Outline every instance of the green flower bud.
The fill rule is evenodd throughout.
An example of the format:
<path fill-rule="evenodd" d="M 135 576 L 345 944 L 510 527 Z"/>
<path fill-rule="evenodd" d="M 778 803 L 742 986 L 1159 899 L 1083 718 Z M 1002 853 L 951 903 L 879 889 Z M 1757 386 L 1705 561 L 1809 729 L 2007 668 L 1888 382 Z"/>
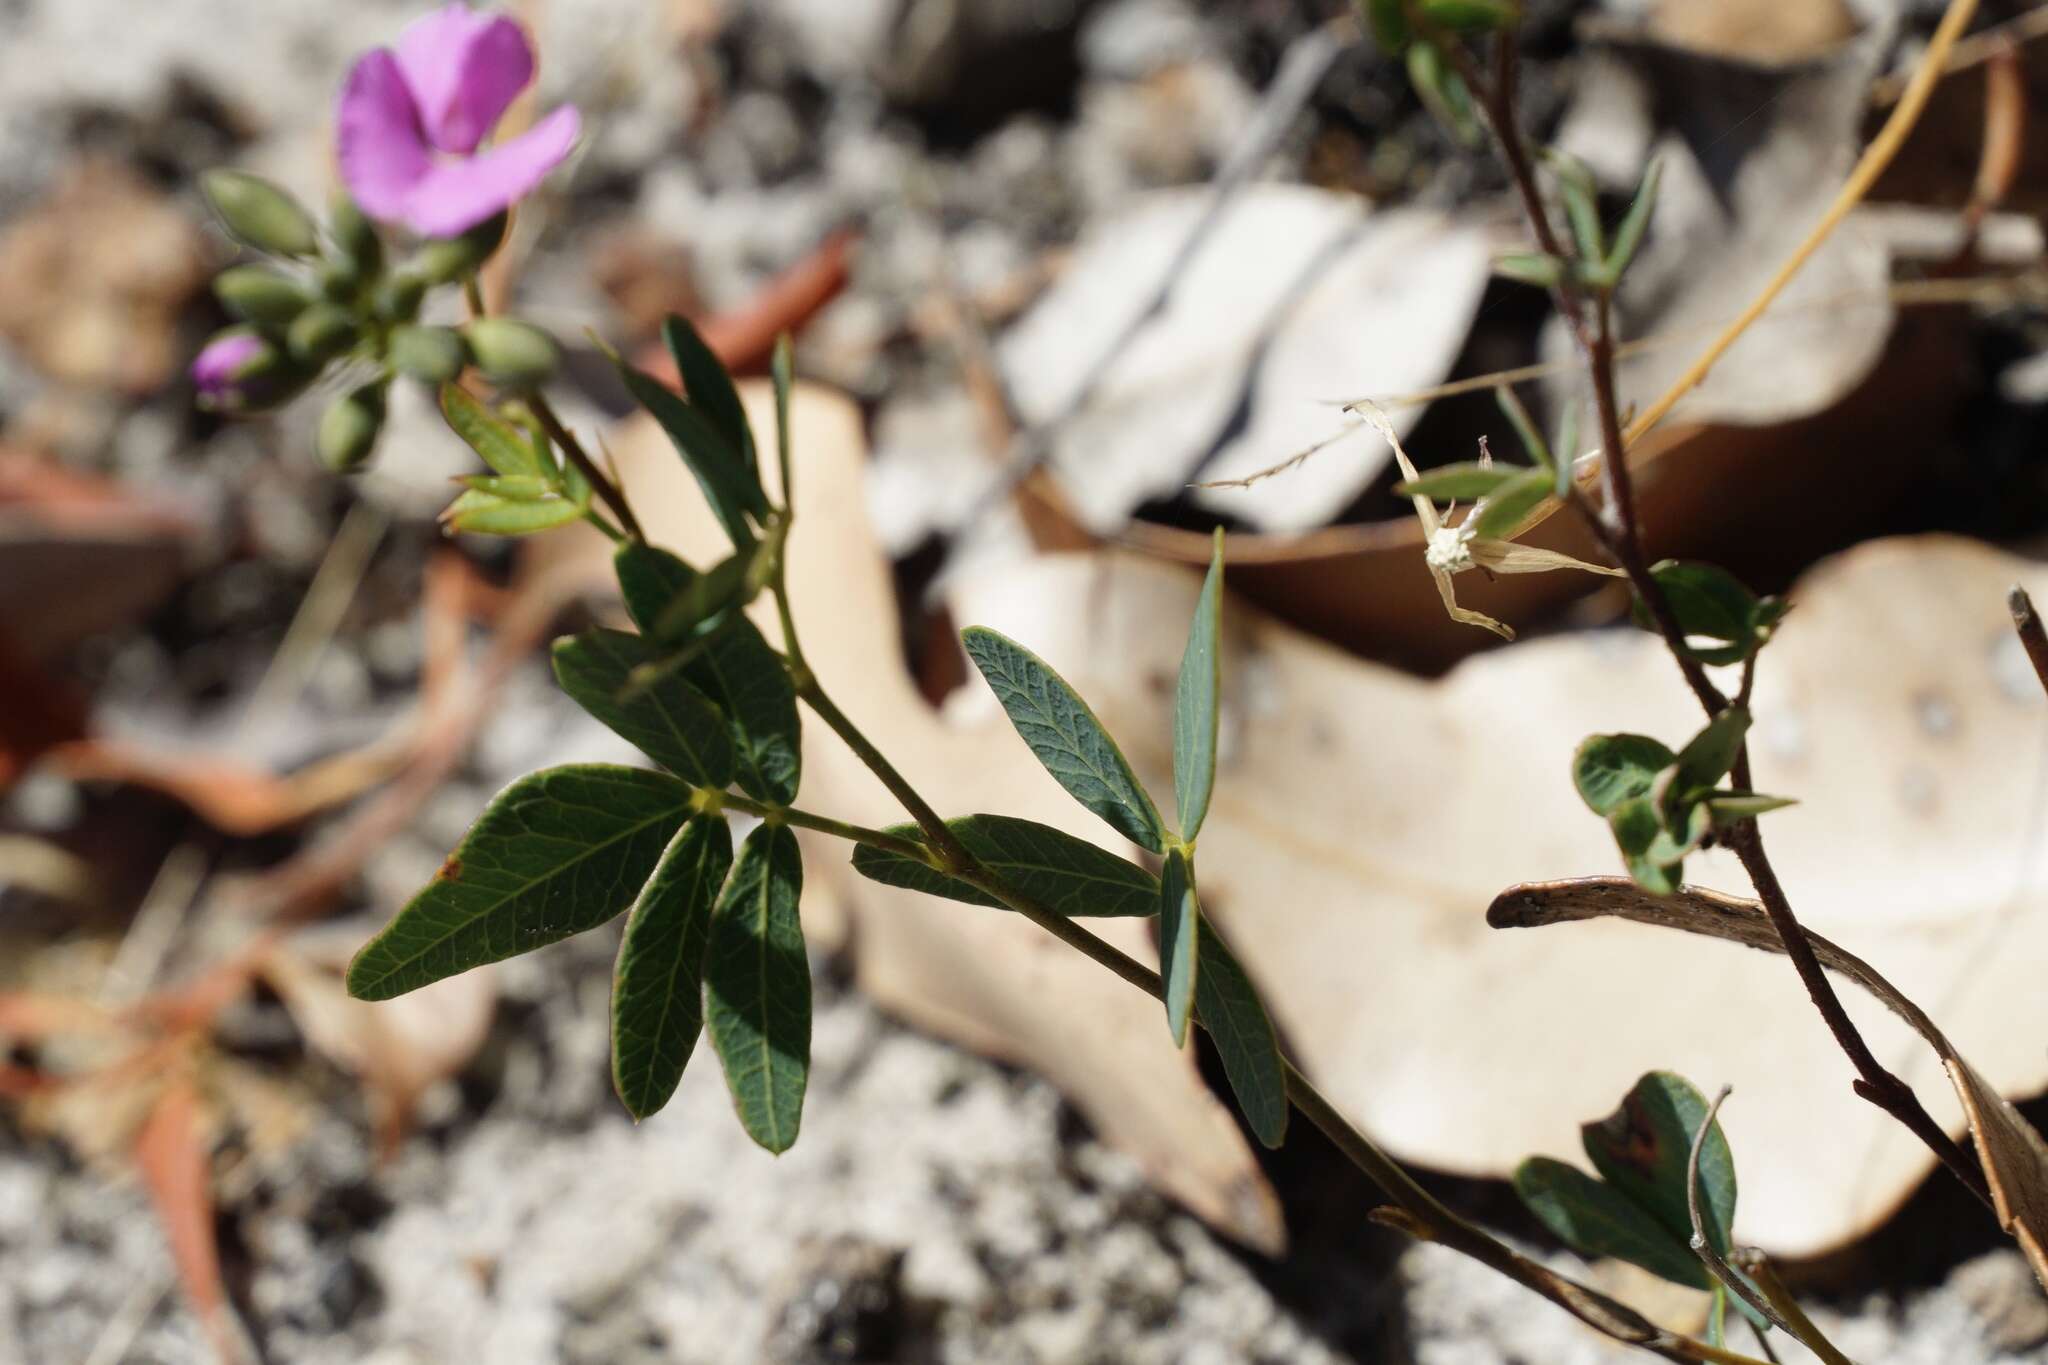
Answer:
<path fill-rule="evenodd" d="M 346 474 L 358 470 L 373 455 L 385 414 L 386 381 L 378 380 L 357 389 L 332 403 L 321 416 L 316 436 L 316 450 L 323 464 L 333 472 Z"/>
<path fill-rule="evenodd" d="M 533 325 L 509 318 L 484 318 L 470 323 L 464 332 L 477 365 L 494 383 L 513 388 L 533 387 L 552 376 L 559 362 L 559 349 L 551 336 Z"/>
<path fill-rule="evenodd" d="M 316 273 L 321 294 L 334 303 L 352 306 L 357 302 L 364 280 L 361 270 L 353 259 L 346 257 L 332 257 L 322 262 Z"/>
<path fill-rule="evenodd" d="M 299 282 L 261 265 L 241 265 L 222 271 L 213 282 L 214 293 L 231 314 L 254 323 L 283 327 L 300 315 L 313 300 L 309 291 Z"/>
<path fill-rule="evenodd" d="M 314 255 L 319 244 L 313 219 L 291 195 L 271 182 L 243 172 L 221 169 L 205 173 L 201 178 L 201 190 L 218 218 L 231 234 L 253 248 L 280 255 L 304 257 Z"/>
<path fill-rule="evenodd" d="M 504 240 L 509 220 L 507 212 L 501 212 L 456 237 L 431 240 L 424 244 L 414 259 L 413 265 L 426 280 L 435 284 L 450 283 L 474 273 L 498 248 Z"/>
<path fill-rule="evenodd" d="M 402 373 L 423 383 L 436 386 L 458 377 L 469 361 L 469 351 L 461 335 L 448 326 L 399 326 L 391 333 L 387 355 L 392 366 Z"/>
<path fill-rule="evenodd" d="M 401 270 L 381 280 L 373 292 L 372 309 L 379 319 L 389 322 L 407 322 L 417 316 L 426 288 L 425 281 L 408 270 Z"/>
<path fill-rule="evenodd" d="M 359 336 L 354 317 L 345 309 L 330 302 L 316 302 L 304 310 L 293 322 L 287 333 L 287 348 L 294 359 L 317 368 L 355 345 Z"/>
<path fill-rule="evenodd" d="M 353 262 L 363 276 L 374 276 L 382 267 L 382 241 L 374 225 L 346 192 L 337 192 L 330 202 L 329 219 L 330 232 L 341 253 Z"/>

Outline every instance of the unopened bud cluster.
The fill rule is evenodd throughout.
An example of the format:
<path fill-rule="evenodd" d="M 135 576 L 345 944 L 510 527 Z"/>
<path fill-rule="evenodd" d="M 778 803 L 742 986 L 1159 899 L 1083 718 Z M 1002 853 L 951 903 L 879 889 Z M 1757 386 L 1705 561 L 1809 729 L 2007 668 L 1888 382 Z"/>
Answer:
<path fill-rule="evenodd" d="M 229 266 L 213 281 L 216 297 L 237 322 L 211 339 L 191 369 L 202 406 L 238 414 L 276 407 L 297 396 L 330 370 L 349 372 L 348 388 L 322 414 L 315 438 L 320 459 L 338 473 L 362 468 L 373 454 L 383 425 L 388 384 L 401 375 L 435 388 L 456 379 L 471 365 L 499 387 L 524 390 L 548 379 L 559 361 L 555 341 L 538 327 L 510 318 L 478 318 L 459 328 L 420 322 L 420 310 L 432 289 L 468 285 L 504 239 L 508 217 L 503 211 L 457 236 L 425 240 L 407 259 L 392 261 L 377 228 L 345 194 L 336 196 L 323 226 L 286 190 L 245 172 L 218 169 L 202 178 L 203 194 L 232 237 L 273 260 Z"/>

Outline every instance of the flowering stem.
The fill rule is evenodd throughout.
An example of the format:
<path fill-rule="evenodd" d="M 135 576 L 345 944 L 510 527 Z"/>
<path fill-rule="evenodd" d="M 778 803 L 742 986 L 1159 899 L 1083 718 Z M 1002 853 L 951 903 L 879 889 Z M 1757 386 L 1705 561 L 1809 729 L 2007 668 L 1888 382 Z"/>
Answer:
<path fill-rule="evenodd" d="M 626 536 L 636 541 L 645 541 L 645 535 L 619 486 L 598 466 L 575 436 L 561 421 L 543 394 L 536 390 L 524 396 L 527 404 L 547 435 L 566 455 L 615 515 Z"/>

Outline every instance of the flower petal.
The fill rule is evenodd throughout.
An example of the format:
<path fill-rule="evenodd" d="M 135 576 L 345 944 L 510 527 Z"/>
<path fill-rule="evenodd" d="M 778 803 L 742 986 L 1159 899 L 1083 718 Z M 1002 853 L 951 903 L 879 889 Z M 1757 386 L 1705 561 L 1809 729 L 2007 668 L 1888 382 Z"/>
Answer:
<path fill-rule="evenodd" d="M 456 2 L 414 21 L 400 34 L 396 59 L 416 102 L 427 141 L 441 152 L 465 155 L 473 151 L 535 74 L 534 54 L 520 25 L 505 16 L 476 13 Z"/>
<path fill-rule="evenodd" d="M 1489 630 L 1508 641 L 1513 641 L 1516 637 L 1513 629 L 1501 622 L 1482 613 L 1461 607 L 1457 604 L 1452 576 L 1448 572 L 1432 569 L 1431 575 L 1437 587 L 1448 615 L 1456 622 L 1478 626 Z"/>
<path fill-rule="evenodd" d="M 342 178 L 355 202 L 371 217 L 389 221 L 401 217 L 409 195 L 431 168 L 431 157 L 420 126 L 417 108 L 393 55 L 388 49 L 375 49 L 361 58 L 350 72 L 340 96 L 337 113 L 337 157 Z"/>
<path fill-rule="evenodd" d="M 1363 418 L 1378 430 L 1390 446 L 1404 479 L 1411 482 L 1420 477 L 1385 412 L 1369 400 L 1353 405 L 1352 411 Z M 1418 495 L 1411 500 L 1427 537 L 1434 536 L 1442 523 L 1432 500 Z"/>
<path fill-rule="evenodd" d="M 514 140 L 467 159 L 433 164 L 407 197 L 401 219 L 408 226 L 424 236 L 441 237 L 457 235 L 517 201 L 532 190 L 570 154 L 580 132 L 580 117 L 574 108 L 564 106 Z"/>

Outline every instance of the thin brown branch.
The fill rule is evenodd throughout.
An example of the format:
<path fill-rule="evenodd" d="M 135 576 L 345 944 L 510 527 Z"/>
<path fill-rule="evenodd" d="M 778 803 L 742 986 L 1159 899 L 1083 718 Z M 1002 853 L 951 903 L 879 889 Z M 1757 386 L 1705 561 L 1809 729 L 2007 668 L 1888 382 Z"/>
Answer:
<path fill-rule="evenodd" d="M 2009 593 L 2008 602 L 2014 625 L 2028 658 L 2044 688 L 2048 691 L 2048 632 L 2025 589 L 2016 585 Z"/>
<path fill-rule="evenodd" d="M 621 488 L 595 461 L 561 420 L 542 394 L 536 391 L 526 396 L 526 402 L 547 435 L 566 455 L 615 515 L 626 534 L 636 541 L 645 541 L 645 535 Z"/>

